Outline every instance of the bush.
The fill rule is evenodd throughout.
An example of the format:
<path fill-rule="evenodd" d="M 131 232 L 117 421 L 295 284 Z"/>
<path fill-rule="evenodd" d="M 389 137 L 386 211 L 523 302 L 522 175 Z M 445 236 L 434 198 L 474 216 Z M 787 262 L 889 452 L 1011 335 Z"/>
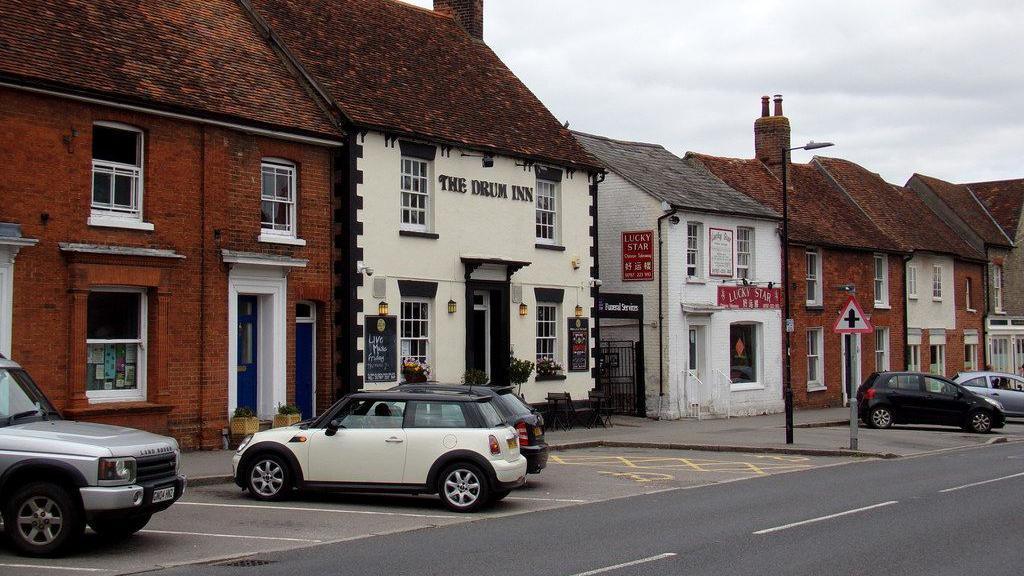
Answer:
<path fill-rule="evenodd" d="M 521 395 L 521 386 L 528 381 L 534 369 L 534 363 L 530 361 L 518 359 L 510 355 L 509 372 L 509 378 L 510 382 L 518 387 L 518 391 Z"/>
<path fill-rule="evenodd" d="M 290 404 L 279 404 L 278 406 L 277 413 L 280 415 L 296 415 L 301 414 L 301 410 L 297 406 Z"/>
<path fill-rule="evenodd" d="M 462 381 L 466 385 L 487 385 L 489 381 L 489 377 L 487 373 L 483 371 L 474 369 L 470 369 L 465 372 Z"/>
<path fill-rule="evenodd" d="M 233 417 L 238 418 L 255 418 L 256 414 L 250 407 L 240 406 L 236 408 L 233 414 Z"/>

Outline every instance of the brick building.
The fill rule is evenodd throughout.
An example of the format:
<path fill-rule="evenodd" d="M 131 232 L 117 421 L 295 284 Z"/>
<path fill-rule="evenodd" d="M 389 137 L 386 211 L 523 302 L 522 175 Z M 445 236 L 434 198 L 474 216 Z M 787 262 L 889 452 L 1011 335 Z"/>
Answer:
<path fill-rule="evenodd" d="M 5 24 L 0 32 L 0 154 L 6 159 L 0 172 L 0 346 L 30 372 L 66 417 L 121 424 L 174 435 L 184 447 L 219 447 L 231 409 L 246 404 L 266 419 L 279 403 L 299 403 L 307 413 L 333 398 L 331 347 L 333 338 L 331 182 L 333 151 L 343 136 L 257 30 L 239 3 L 229 0 L 195 3 L 167 2 L 140 7 L 110 0 L 64 2 L 59 12 L 2 0 Z M 65 34 L 66 22 L 75 22 L 77 34 Z"/>

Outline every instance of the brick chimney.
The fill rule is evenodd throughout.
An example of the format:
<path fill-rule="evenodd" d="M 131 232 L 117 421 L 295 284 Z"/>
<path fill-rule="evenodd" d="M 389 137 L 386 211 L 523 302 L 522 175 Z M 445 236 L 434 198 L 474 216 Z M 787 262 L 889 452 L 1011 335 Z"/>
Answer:
<path fill-rule="evenodd" d="M 451 17 L 473 37 L 482 40 L 483 36 L 483 0 L 433 0 L 434 11 Z"/>
<path fill-rule="evenodd" d="M 761 96 L 761 116 L 754 122 L 755 152 L 755 157 L 763 163 L 774 172 L 780 173 L 783 160 L 789 161 L 790 153 L 782 151 L 791 147 L 791 132 L 789 120 L 783 115 L 781 95 L 774 95 L 774 115 L 769 115 L 769 96 Z"/>

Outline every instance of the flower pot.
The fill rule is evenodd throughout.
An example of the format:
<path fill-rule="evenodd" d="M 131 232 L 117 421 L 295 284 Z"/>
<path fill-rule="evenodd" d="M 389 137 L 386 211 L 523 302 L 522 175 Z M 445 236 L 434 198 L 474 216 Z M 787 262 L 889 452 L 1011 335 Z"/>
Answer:
<path fill-rule="evenodd" d="M 403 374 L 404 380 L 407 383 L 423 383 L 427 382 L 427 378 L 426 374 L 422 373 L 410 373 L 408 374 Z"/>
<path fill-rule="evenodd" d="M 260 423 L 259 419 L 256 417 L 233 417 L 230 421 L 230 430 L 232 435 L 244 436 L 258 432 Z"/>
<path fill-rule="evenodd" d="M 285 427 L 293 425 L 301 421 L 301 414 L 278 414 L 274 416 L 273 423 L 273 428 Z"/>

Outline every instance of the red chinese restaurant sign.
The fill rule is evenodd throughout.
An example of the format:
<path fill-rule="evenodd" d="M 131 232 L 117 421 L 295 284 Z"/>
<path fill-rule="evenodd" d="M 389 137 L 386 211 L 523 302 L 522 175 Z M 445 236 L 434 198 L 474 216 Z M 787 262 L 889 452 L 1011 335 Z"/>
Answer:
<path fill-rule="evenodd" d="M 718 305 L 729 309 L 775 309 L 780 308 L 781 296 L 781 288 L 768 288 L 753 286 L 727 286 L 723 285 L 718 287 Z"/>
<path fill-rule="evenodd" d="M 622 233 L 622 281 L 649 281 L 654 279 L 653 249 L 653 230 L 645 231 L 628 231 Z"/>

